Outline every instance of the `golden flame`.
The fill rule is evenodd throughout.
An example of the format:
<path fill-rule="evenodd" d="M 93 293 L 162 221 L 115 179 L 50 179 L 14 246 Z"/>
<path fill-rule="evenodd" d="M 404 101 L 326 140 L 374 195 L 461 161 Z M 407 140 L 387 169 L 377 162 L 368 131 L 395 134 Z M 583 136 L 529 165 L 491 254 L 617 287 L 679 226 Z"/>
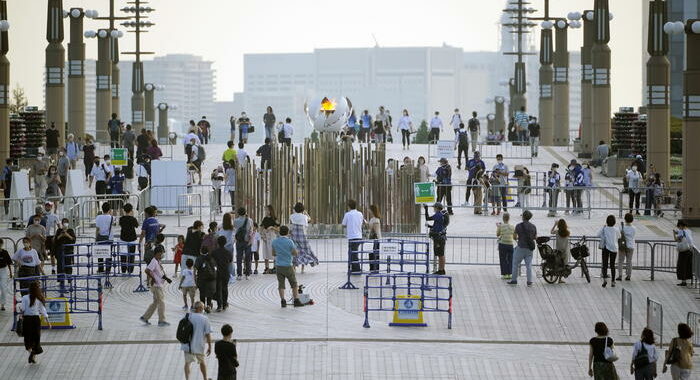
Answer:
<path fill-rule="evenodd" d="M 326 97 L 324 97 L 321 103 L 321 109 L 324 111 L 335 111 L 335 109 L 336 103 L 330 100 Z"/>

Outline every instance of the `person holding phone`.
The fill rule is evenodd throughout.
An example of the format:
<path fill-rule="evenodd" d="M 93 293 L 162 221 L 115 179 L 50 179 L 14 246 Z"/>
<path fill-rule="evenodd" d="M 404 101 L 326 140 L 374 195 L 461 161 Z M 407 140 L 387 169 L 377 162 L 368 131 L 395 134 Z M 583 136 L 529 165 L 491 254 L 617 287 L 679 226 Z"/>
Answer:
<path fill-rule="evenodd" d="M 688 229 L 685 221 L 679 220 L 677 223 L 678 230 L 673 230 L 674 239 L 677 243 L 677 247 L 678 255 L 676 272 L 677 278 L 680 282 L 677 286 L 687 286 L 687 280 L 692 279 L 692 251 L 695 246 L 691 231 Z"/>

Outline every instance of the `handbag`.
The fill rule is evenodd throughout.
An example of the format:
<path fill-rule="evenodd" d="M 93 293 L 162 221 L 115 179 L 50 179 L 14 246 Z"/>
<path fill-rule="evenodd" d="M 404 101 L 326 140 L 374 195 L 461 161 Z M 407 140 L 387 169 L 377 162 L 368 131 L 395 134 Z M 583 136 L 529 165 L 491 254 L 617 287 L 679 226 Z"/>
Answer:
<path fill-rule="evenodd" d="M 645 347 L 643 343 L 644 342 L 640 342 L 641 346 L 641 348 L 633 360 L 634 365 L 635 369 L 640 369 L 650 364 L 648 352 Z"/>
<path fill-rule="evenodd" d="M 676 339 L 674 338 L 672 342 L 671 347 L 666 352 L 666 354 L 667 358 L 665 363 L 667 364 L 671 364 L 678 363 L 680 359 L 681 351 L 680 353 L 680 348 L 678 347 Z"/>
<path fill-rule="evenodd" d="M 23 337 L 23 320 L 21 317 L 17 322 L 15 327 L 15 331 L 19 337 Z"/>
<path fill-rule="evenodd" d="M 618 247 L 621 251 L 622 249 L 626 250 L 628 249 L 626 237 L 624 231 L 624 224 L 625 223 L 621 224 L 621 236 L 618 240 Z"/>
<path fill-rule="evenodd" d="M 255 131 L 255 127 L 252 125 L 251 124 L 248 128 L 248 133 L 254 133 Z"/>
<path fill-rule="evenodd" d="M 686 233 L 685 231 L 682 231 L 682 235 L 680 240 L 677 244 L 677 250 L 680 252 L 685 252 L 691 250 L 691 246 L 687 238 Z"/>
<path fill-rule="evenodd" d="M 607 346 L 608 337 L 606 337 L 605 340 L 605 344 L 604 349 L 603 356 L 605 360 L 612 363 L 618 360 L 619 358 L 614 351 L 612 347 Z"/>

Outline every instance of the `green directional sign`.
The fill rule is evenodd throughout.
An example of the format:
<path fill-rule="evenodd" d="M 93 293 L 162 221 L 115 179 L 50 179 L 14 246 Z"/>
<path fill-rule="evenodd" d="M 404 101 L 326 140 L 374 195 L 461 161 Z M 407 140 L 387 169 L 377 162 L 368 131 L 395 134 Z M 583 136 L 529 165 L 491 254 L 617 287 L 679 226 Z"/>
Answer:
<path fill-rule="evenodd" d="M 426 182 L 424 183 L 414 183 L 414 189 L 415 203 L 418 204 L 432 203 L 436 202 L 436 184 L 433 182 Z"/>
<path fill-rule="evenodd" d="M 127 149 L 123 148 L 112 148 L 111 153 L 111 160 L 113 165 L 118 166 L 127 166 L 128 164 L 128 153 Z"/>

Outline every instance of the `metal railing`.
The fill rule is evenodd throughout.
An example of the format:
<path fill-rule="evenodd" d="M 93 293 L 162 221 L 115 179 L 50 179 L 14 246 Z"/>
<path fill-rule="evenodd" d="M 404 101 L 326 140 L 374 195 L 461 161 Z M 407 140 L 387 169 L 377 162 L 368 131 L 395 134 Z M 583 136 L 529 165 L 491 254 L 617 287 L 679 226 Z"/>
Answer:
<path fill-rule="evenodd" d="M 624 288 L 622 289 L 621 306 L 621 330 L 624 330 L 625 321 L 627 321 L 629 325 L 629 334 L 631 337 L 632 333 L 632 294 Z"/>
<path fill-rule="evenodd" d="M 646 307 L 646 327 L 652 330 L 655 334 L 659 335 L 659 347 L 662 348 L 663 346 L 663 308 L 662 304 L 648 297 L 647 296 Z"/>
<path fill-rule="evenodd" d="M 700 331 L 700 313 L 690 312 L 687 315 L 687 323 L 690 327 L 692 331 L 696 332 Z M 692 342 L 694 346 L 699 347 L 700 345 L 700 334 L 695 333 L 692 338 Z"/>

